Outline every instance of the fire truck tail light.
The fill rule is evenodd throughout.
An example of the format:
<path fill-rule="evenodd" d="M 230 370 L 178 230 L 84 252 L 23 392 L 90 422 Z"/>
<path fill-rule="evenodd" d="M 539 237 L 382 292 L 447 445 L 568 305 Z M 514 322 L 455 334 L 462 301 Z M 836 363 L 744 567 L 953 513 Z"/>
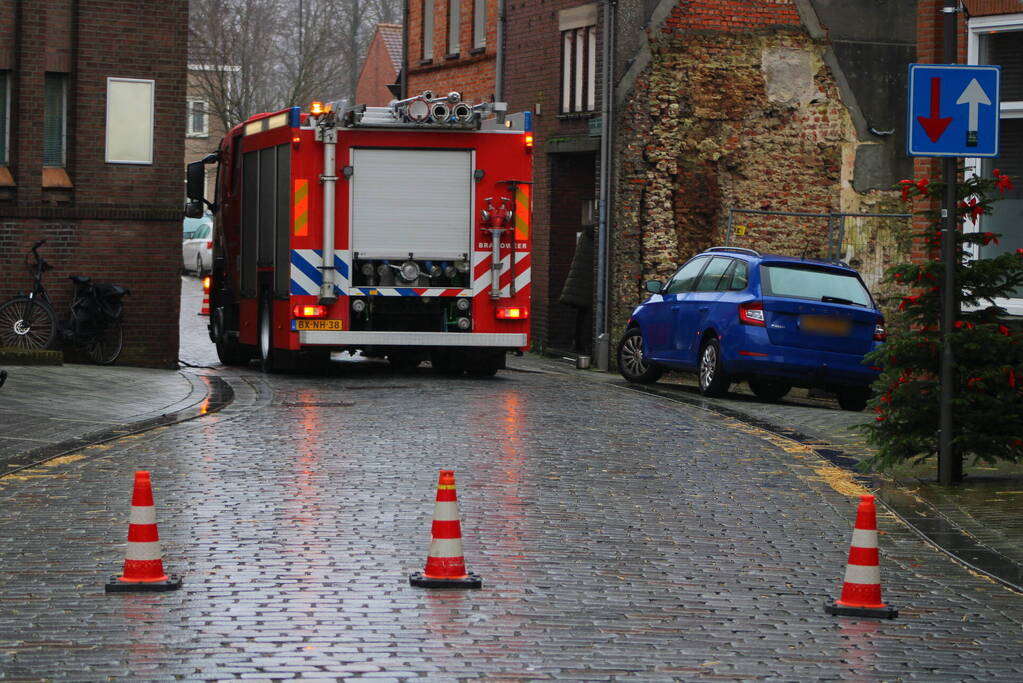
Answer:
<path fill-rule="evenodd" d="M 496 309 L 496 315 L 497 319 L 515 320 L 528 318 L 528 309 L 519 307 L 500 307 Z"/>
<path fill-rule="evenodd" d="M 320 305 L 295 305 L 293 308 L 293 316 L 296 318 L 322 318 L 326 316 L 327 312 L 326 306 Z"/>
<path fill-rule="evenodd" d="M 524 140 L 524 146 L 528 149 L 532 149 L 534 145 L 534 138 L 532 133 L 528 132 L 524 134 L 523 142 Z"/>

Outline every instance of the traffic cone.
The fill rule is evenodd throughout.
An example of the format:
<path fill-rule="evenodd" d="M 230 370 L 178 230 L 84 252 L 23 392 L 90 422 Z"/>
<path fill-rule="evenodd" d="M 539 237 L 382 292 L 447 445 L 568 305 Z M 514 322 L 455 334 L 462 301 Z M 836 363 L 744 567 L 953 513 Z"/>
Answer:
<path fill-rule="evenodd" d="M 203 279 L 203 299 L 201 309 L 198 315 L 202 316 L 206 316 L 210 315 L 209 300 L 210 277 L 206 275 Z"/>
<path fill-rule="evenodd" d="M 850 549 L 841 598 L 825 604 L 825 612 L 832 615 L 872 617 L 892 619 L 898 615 L 898 610 L 882 602 L 881 594 L 875 500 L 873 495 L 861 495 Z"/>
<path fill-rule="evenodd" d="M 175 575 L 168 576 L 164 573 L 149 471 L 137 471 L 135 475 L 128 534 L 128 543 L 122 576 L 113 576 L 105 586 L 106 592 L 149 591 L 167 591 L 179 589 L 182 582 L 181 578 Z"/>
<path fill-rule="evenodd" d="M 454 474 L 454 470 L 440 470 L 432 528 L 432 538 L 424 571 L 410 574 L 410 582 L 411 586 L 430 588 L 481 588 L 482 582 L 481 577 L 466 571 L 464 559 Z"/>

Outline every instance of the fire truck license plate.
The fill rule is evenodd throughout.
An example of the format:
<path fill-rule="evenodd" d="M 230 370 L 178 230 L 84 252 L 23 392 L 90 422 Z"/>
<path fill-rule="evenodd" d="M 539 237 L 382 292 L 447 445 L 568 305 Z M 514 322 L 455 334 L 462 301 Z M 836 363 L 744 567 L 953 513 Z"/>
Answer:
<path fill-rule="evenodd" d="M 338 331 L 343 330 L 342 320 L 332 319 L 299 319 L 295 321 L 296 325 L 296 331 L 319 331 L 323 330 L 332 331 Z"/>

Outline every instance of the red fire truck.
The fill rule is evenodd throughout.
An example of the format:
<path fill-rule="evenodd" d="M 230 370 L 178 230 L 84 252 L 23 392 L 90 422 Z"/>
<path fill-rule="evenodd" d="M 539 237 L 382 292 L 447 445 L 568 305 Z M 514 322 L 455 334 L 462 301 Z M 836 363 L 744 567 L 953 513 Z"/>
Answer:
<path fill-rule="evenodd" d="M 214 213 L 213 259 L 210 288 L 210 336 L 223 363 L 238 365 L 257 357 L 266 371 L 301 367 L 343 351 L 387 359 L 398 368 L 413 367 L 426 359 L 443 372 L 491 375 L 504 366 L 505 353 L 529 348 L 531 234 L 529 201 L 532 161 L 528 114 L 508 117 L 525 125 L 498 125 L 485 117 L 494 105 L 467 105 L 456 92 L 438 98 L 428 92 L 384 107 L 354 107 L 339 112 L 315 102 L 306 114 L 296 107 L 252 117 L 227 133 L 217 152 L 188 166 L 188 215 L 199 214 L 207 207 Z M 216 194 L 212 201 L 204 197 L 205 164 L 216 163 Z"/>

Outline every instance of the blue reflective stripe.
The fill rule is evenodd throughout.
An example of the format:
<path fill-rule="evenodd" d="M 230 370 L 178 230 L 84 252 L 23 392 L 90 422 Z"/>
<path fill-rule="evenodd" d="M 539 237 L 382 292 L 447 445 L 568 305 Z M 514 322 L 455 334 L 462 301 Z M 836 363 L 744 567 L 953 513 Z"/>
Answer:
<path fill-rule="evenodd" d="M 395 288 L 395 292 L 396 291 L 402 296 L 419 296 L 413 289 L 409 288 Z"/>
<path fill-rule="evenodd" d="M 303 289 L 295 280 L 291 280 L 290 293 L 292 295 L 303 295 L 312 294 L 312 292 L 308 292 Z"/>
<path fill-rule="evenodd" d="M 349 265 L 339 257 L 340 256 L 335 255 L 334 264 L 334 268 L 347 280 L 349 276 Z"/>
<path fill-rule="evenodd" d="M 298 251 L 293 250 L 291 253 L 291 263 L 317 285 L 322 284 L 322 276 L 319 270 L 303 258 Z"/>

